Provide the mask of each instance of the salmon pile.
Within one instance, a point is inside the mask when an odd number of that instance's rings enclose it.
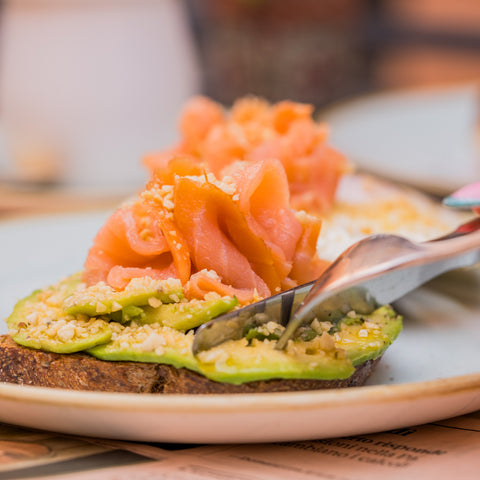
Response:
[[[181,114],[179,123],[180,141],[173,147],[144,157],[144,163],[151,173],[151,179],[137,198],[115,211],[98,232],[86,258],[83,276],[88,286],[102,281],[120,291],[134,278],[146,276],[157,279],[177,278],[182,282],[187,298],[202,299],[210,292],[237,297],[240,304],[244,305],[314,279],[329,265],[317,256],[316,242],[321,228],[321,218],[332,206],[340,177],[350,169],[343,155],[327,145],[327,127],[312,120],[313,106],[286,101],[272,105],[255,97],[238,100],[228,112],[218,104],[204,97],[196,97],[188,103]]]

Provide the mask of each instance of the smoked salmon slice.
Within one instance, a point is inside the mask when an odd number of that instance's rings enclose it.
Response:
[[[166,167],[159,168],[147,187],[131,205],[120,208],[110,217],[96,236],[85,263],[84,278],[88,285],[102,280],[118,290],[124,288],[133,277],[179,278],[191,297],[197,298],[209,291],[225,294],[234,293],[241,303],[268,296],[296,284],[298,278],[311,277],[312,259],[315,255],[314,238],[320,228],[320,220],[314,216],[306,228],[290,206],[290,192],[284,168],[279,160],[267,160],[255,162],[240,161],[230,171],[231,175],[218,180],[212,173],[202,172],[199,166],[190,162],[187,157],[173,157]],[[213,277],[200,272],[214,272]]]
[[[84,280],[90,285],[102,281],[107,281],[107,277],[111,269],[116,266],[141,268],[152,267],[152,263],[158,263],[160,258],[170,255],[167,241],[152,222],[147,213],[139,204],[123,207],[113,213],[97,234],[90,249],[85,263]]]
[[[240,305],[246,305],[262,298],[256,291],[248,288],[242,289],[230,286],[223,283],[216,273],[207,270],[203,270],[193,274],[185,286],[184,291],[187,299],[204,299],[209,293],[213,292],[223,296],[232,296],[236,297]]]
[[[266,101],[253,97],[247,97],[236,101],[229,112],[224,111],[220,105],[205,97],[195,97],[185,106],[180,117],[180,139],[177,145],[168,150],[147,155],[144,159],[144,164],[151,172],[164,167],[171,155],[188,155],[194,163],[201,164],[206,170],[215,174],[218,179],[227,175],[230,167],[240,161],[248,161],[279,160],[284,166],[294,206],[303,209],[321,214],[327,213],[333,204],[336,189],[341,176],[349,171],[350,167],[345,157],[327,144],[328,130],[325,124],[315,122],[313,118],[314,109],[312,105],[286,101],[271,105]]]
[[[229,111],[206,97],[198,96],[189,101],[181,113],[179,124],[180,141],[169,149],[147,155],[143,162],[151,172],[151,179],[144,190],[134,202],[117,210],[99,231],[85,261],[84,279],[89,284],[103,281],[118,289],[124,288],[133,277],[178,278],[184,286],[187,297],[201,298],[211,290],[223,295],[236,295],[242,304],[267,296],[315,278],[329,265],[317,257],[316,245],[321,226],[321,216],[332,207],[339,179],[350,168],[344,156],[328,145],[328,128],[312,119],[314,110],[311,105],[285,101],[272,105],[260,98],[248,97],[238,100]]]

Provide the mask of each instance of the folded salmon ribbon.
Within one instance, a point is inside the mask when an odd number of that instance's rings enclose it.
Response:
[[[325,145],[325,127],[312,121],[310,106],[285,102],[272,106],[256,99],[246,99],[234,105],[228,117],[218,105],[202,97],[193,100],[185,109],[180,122],[182,139],[179,145],[168,151],[146,157],[145,162],[152,172],[152,178],[138,198],[114,212],[97,234],[85,262],[84,279],[89,285],[102,281],[117,289],[123,289],[132,278],[147,276],[160,279],[177,278],[183,283],[187,298],[202,298],[209,292],[236,296],[242,305],[316,278],[328,265],[316,255],[316,244],[321,225],[319,216],[311,214],[326,210],[331,206],[339,178],[347,170],[345,158]],[[307,206],[309,212],[295,210],[293,206]]]
[[[152,171],[158,168],[164,168],[173,154],[190,155],[193,161],[201,162],[219,178],[229,174],[230,169],[238,160],[251,161],[277,159],[281,162],[287,175],[293,208],[324,213],[331,208],[340,176],[352,169],[343,155],[327,145],[328,129],[326,124],[315,122],[312,117],[313,113],[313,106],[289,101],[283,101],[272,105],[261,99],[254,97],[247,97],[237,100],[229,111],[225,111],[222,106],[207,98],[199,96],[194,98],[184,107],[179,120],[180,142],[171,149],[158,152],[145,156],[143,160],[146,167]]]

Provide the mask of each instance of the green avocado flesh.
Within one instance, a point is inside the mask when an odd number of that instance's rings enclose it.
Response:
[[[19,344],[36,349],[60,353],[84,351],[97,358],[108,361],[131,361],[168,364],[180,368],[184,367],[197,372],[212,380],[236,384],[273,378],[290,379],[344,379],[352,375],[356,366],[380,356],[396,338],[402,329],[402,320],[390,307],[384,306],[367,316],[356,315],[352,312],[336,324],[314,320],[311,324],[300,328],[295,339],[290,341],[285,350],[276,350],[275,345],[284,328],[273,321],[247,328],[243,339],[227,342],[194,356],[192,352],[194,328],[236,307],[238,303],[234,297],[211,296],[204,300],[187,301],[183,296],[182,286],[175,282],[146,279],[136,279],[122,291],[115,291],[104,284],[86,288],[78,273],[51,287],[37,291],[17,303],[7,322],[12,338]]]
[[[188,334],[159,324],[147,325],[138,325],[134,323],[130,326],[116,325],[115,338],[108,343],[91,348],[86,351],[96,358],[107,361],[131,361],[151,363],[160,363],[172,365],[178,368],[187,368],[194,371],[199,371],[197,362],[192,352],[193,330]]]
[[[388,305],[378,309],[368,316],[348,316],[339,322],[337,327],[330,324],[316,325],[317,334],[309,341],[302,340],[300,334],[296,340],[290,342],[284,351],[275,350],[276,340],[259,340],[256,334],[252,340],[248,341],[248,334],[241,340],[231,341],[198,354],[198,362],[201,372],[208,378],[218,381],[238,384],[250,381],[275,378],[292,379],[322,379],[327,380],[348,378],[354,371],[356,366],[366,361],[378,358],[396,338],[402,329],[402,319]],[[276,323],[270,328],[273,332],[280,327]]]
[[[206,318],[211,319],[216,317],[231,310],[238,305],[238,300],[234,297],[223,297],[202,301],[200,300],[183,303],[183,302],[161,305],[159,308],[145,307],[145,315],[139,321],[139,323],[146,324],[158,323],[178,330],[188,330],[199,326],[206,322]]]
[[[16,304],[13,311],[6,321],[13,340],[19,344],[28,347],[58,353],[72,353],[88,349],[96,345],[110,341],[112,331],[109,324],[101,319],[88,317],[84,315],[78,316],[73,316],[65,312],[62,307],[63,299],[72,294],[80,283],[80,275],[75,275],[54,286],[43,290],[38,290]]]
[[[179,301],[183,299],[183,290],[179,281],[164,281],[142,278],[132,280],[123,291],[117,291],[106,285],[97,285],[77,291],[65,299],[63,307],[66,313],[72,315],[83,314],[89,316],[106,315],[117,321],[126,322],[142,314],[141,306],[168,304]]]

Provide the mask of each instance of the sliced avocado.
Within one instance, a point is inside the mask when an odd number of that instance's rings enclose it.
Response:
[[[133,320],[140,318],[144,318],[145,314],[144,308],[133,305],[127,305],[118,312],[112,312],[115,314],[121,314],[121,318],[120,323],[126,323]]]
[[[156,307],[166,303],[178,302],[184,298],[182,284],[177,279],[158,280],[146,277],[132,279],[125,289],[120,291],[116,290],[102,282],[92,286],[76,292],[65,300],[64,305],[65,312],[72,315],[83,314],[91,317],[109,315],[121,312],[121,317],[118,313],[112,318],[117,321],[128,321],[138,315],[142,315],[141,311],[129,307],[141,307],[149,305]]]
[[[194,300],[172,304],[163,304],[156,308],[148,306],[144,307],[145,314],[138,320],[139,323],[146,324],[158,323],[179,330],[185,331],[196,327],[205,323],[218,316],[231,310],[238,305],[238,300],[234,297],[219,297],[206,300]]]
[[[109,361],[130,361],[167,364],[180,368],[184,367],[198,372],[197,362],[192,352],[193,333],[186,334],[175,329],[157,324],[147,325],[134,324],[127,326],[117,324],[112,326],[115,332],[114,338],[108,343],[89,348],[86,352],[99,359]]]
[[[85,316],[76,317],[65,313],[62,307],[64,299],[77,289],[80,284],[80,275],[74,275],[59,283],[42,290],[38,290],[16,304],[12,313],[7,319],[7,324],[10,334],[15,342],[28,347],[58,353],[71,353],[81,351],[98,344],[104,343],[109,341],[112,333],[109,324],[100,319],[91,319]]]
[[[290,379],[341,379],[350,377],[354,371],[353,363],[337,348],[330,352],[319,350],[306,353],[304,348],[295,353],[274,349],[275,342],[266,342],[253,339],[251,345],[244,339],[224,343],[207,351],[200,352],[197,356],[198,363],[201,373],[212,380],[236,384],[260,380],[266,380],[275,378]]]
[[[88,322],[72,321],[68,320],[64,323],[60,319],[51,323],[49,327],[52,331],[56,330],[58,334],[50,334],[49,329],[45,330],[40,334],[36,329],[30,329],[28,325],[23,328],[19,328],[16,333],[11,334],[14,341],[19,344],[27,347],[50,352],[65,354],[78,352],[109,341],[112,333],[107,323],[99,319],[95,319],[96,325]],[[80,333],[86,333],[86,338]]]
[[[356,366],[381,355],[402,330],[402,319],[389,307],[382,307],[367,316],[349,314],[337,324],[319,322],[304,326],[283,352],[274,348],[283,328],[274,322],[251,325],[241,340],[227,342],[194,357],[192,351],[193,335],[192,328],[234,307],[237,303],[235,298],[210,299],[205,301],[181,302],[181,288],[160,291],[149,289],[142,291],[137,287],[133,293],[124,296],[125,303],[120,309],[100,316],[96,304],[94,317],[85,314],[81,303],[72,303],[67,310],[63,307],[86,291],[77,274],[51,287],[33,292],[30,296],[18,302],[7,321],[13,339],[18,343],[32,348],[59,353],[71,353],[84,350],[100,359],[110,361],[129,361],[170,364],[178,368],[188,368],[216,381],[239,384],[251,381],[277,378],[288,379],[347,379],[354,371]],[[118,298],[103,297],[104,305],[117,309]],[[164,305],[162,295],[168,295],[167,301],[178,303]],[[130,326],[120,323],[130,319]],[[191,330],[187,334],[181,330]]]
[[[213,380],[237,384],[252,381],[276,378],[319,379],[327,380],[348,378],[354,371],[355,366],[381,355],[399,334],[402,327],[402,319],[389,307],[382,307],[367,317],[353,315],[345,317],[338,328],[331,327],[332,333],[325,331],[314,331],[319,329],[312,328],[308,330],[308,342],[300,337],[290,342],[285,350],[275,350],[276,341],[261,341],[254,336],[250,342],[246,337],[239,340],[227,342],[197,355],[198,364],[202,374]],[[272,326],[272,335],[275,335],[275,330]]]
[[[73,294],[80,287],[80,274],[74,274],[51,286],[33,291],[30,295],[17,302],[12,312],[6,320],[7,325],[9,329],[16,329],[18,325],[27,322],[26,317],[30,314],[34,313],[34,307],[47,309],[49,307],[59,308],[65,298]]]
[[[394,312],[392,308],[388,306],[383,306],[376,310],[368,316],[356,316],[348,317],[340,325],[338,333],[334,335],[336,339],[336,344],[345,350],[347,356],[355,366],[378,357],[384,353],[384,352],[399,335],[402,329],[402,318]]]

